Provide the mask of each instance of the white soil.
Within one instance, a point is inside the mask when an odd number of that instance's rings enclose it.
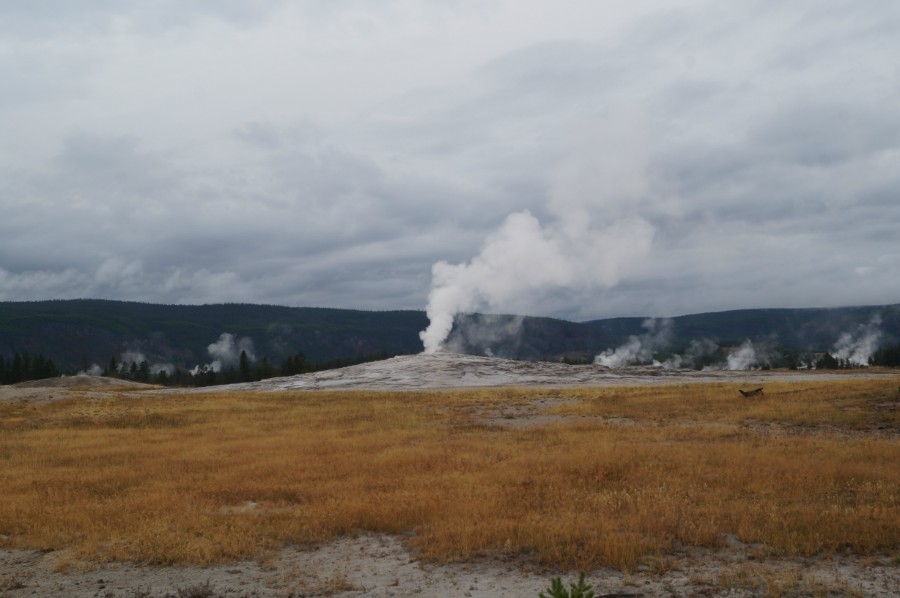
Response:
[[[421,354],[404,356],[337,369],[296,376],[269,379],[253,383],[231,385],[214,389],[257,390],[370,389],[375,390],[407,390],[439,388],[517,386],[595,386],[735,381],[745,385],[749,390],[772,380],[817,380],[879,375],[897,375],[883,370],[767,371],[679,370],[648,366],[635,366],[612,368],[596,365],[572,365],[548,362],[530,362],[438,352],[432,355]]]

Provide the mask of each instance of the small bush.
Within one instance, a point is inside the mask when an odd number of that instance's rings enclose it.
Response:
[[[562,583],[561,578],[557,577],[551,579],[551,584],[548,590],[549,594],[545,595],[543,592],[539,593],[539,598],[594,598],[593,587],[585,582],[585,573],[581,572],[577,583],[569,583],[570,589],[566,590]]]

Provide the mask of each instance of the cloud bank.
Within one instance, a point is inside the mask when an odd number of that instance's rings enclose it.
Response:
[[[421,4],[400,0],[372,3],[277,2],[196,4],[84,1],[75,9],[11,2],[0,8],[0,131],[0,300],[91,297],[172,303],[251,302],[375,309],[423,308],[437,320],[428,339],[443,337],[446,313],[482,309],[581,319],[626,315],[661,316],[739,308],[896,303],[900,294],[900,258],[895,234],[900,224],[900,69],[900,6],[896,2],[650,1],[621,6],[581,1],[563,7],[537,1]]]

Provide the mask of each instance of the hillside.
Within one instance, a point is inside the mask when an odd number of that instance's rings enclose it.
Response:
[[[428,323],[423,312],[411,311],[373,312],[318,308],[297,308],[250,304],[184,305],[165,305],[99,300],[70,300],[66,301],[0,302],[0,355],[9,356],[16,352],[44,355],[52,359],[63,369],[86,369],[92,364],[107,364],[112,356],[120,360],[125,353],[140,354],[153,363],[165,362],[186,368],[210,362],[208,347],[226,333],[251,340],[254,354],[277,363],[301,350],[311,362],[380,354],[403,354],[421,351],[417,333]]]
[[[245,304],[191,305],[165,305],[99,300],[0,302],[0,356],[9,359],[14,353],[43,354],[64,370],[77,370],[139,355],[152,363],[168,363],[187,369],[213,360],[209,347],[228,333],[240,347],[250,347],[256,358],[266,357],[274,364],[302,350],[309,362],[416,353],[423,349],[417,333],[428,324],[424,312],[410,310],[378,312],[320,308],[303,308]],[[689,349],[691,343],[701,341],[724,347],[735,346],[747,340],[783,351],[830,351],[844,334],[854,338],[877,331],[880,344],[896,343],[900,336],[900,305],[821,309],[772,309],[746,310],[679,316],[646,328],[644,318],[616,318],[577,323],[549,318],[477,314],[460,317],[448,343],[450,351],[522,359],[590,361],[595,355],[626,343],[632,336],[657,351],[679,353]]]
[[[459,352],[474,354],[488,354],[517,359],[556,359],[567,358],[577,361],[586,361],[606,350],[620,346],[632,337],[662,353],[681,353],[688,350],[692,343],[706,342],[721,347],[734,347],[748,340],[759,346],[783,352],[817,352],[830,351],[844,334],[856,341],[867,335],[876,335],[878,345],[896,344],[900,336],[900,304],[881,306],[791,309],[752,309],[687,315],[656,320],[653,326],[645,327],[648,318],[614,318],[577,323],[547,318],[472,315],[459,318],[450,340],[451,347]]]

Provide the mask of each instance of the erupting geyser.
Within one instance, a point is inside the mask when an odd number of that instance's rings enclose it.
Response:
[[[641,218],[631,218],[602,230],[596,230],[589,226],[544,228],[530,212],[524,211],[509,215],[499,230],[488,237],[479,254],[468,263],[455,265],[441,261],[432,267],[432,286],[426,311],[430,321],[429,327],[420,333],[425,353],[431,354],[440,349],[452,329],[455,315],[486,307],[525,306],[528,295],[540,289],[565,288],[608,288],[618,283],[622,268],[649,252],[654,234],[654,228]]]
[[[453,265],[443,261],[434,264],[427,311],[431,323],[420,335],[426,353],[433,353],[441,348],[452,329],[455,315],[482,309],[528,311],[538,303],[536,297],[548,291],[567,289],[581,291],[608,288],[617,284],[623,270],[649,253],[655,233],[654,227],[637,214],[649,188],[645,172],[649,148],[649,128],[639,114],[621,110],[595,121],[579,122],[579,129],[560,135],[570,143],[553,172],[546,209],[553,219],[544,225],[527,209],[508,215],[500,228],[487,237],[479,253],[467,263]]]

